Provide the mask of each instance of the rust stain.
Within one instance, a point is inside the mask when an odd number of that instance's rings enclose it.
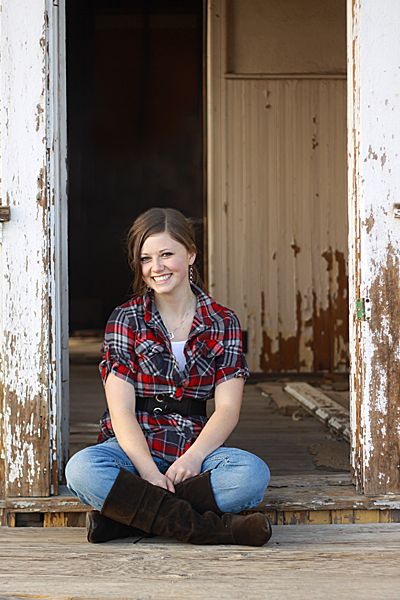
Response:
[[[36,131],[39,131],[41,123],[42,123],[42,116],[44,112],[44,108],[40,105],[42,104],[37,104],[36,119]]]
[[[366,228],[366,231],[368,235],[371,231],[375,223],[375,219],[374,218],[373,213],[371,210],[370,216],[364,220],[363,224]]]
[[[330,274],[330,281],[328,295],[328,305],[326,309],[322,309],[318,303],[317,295],[313,291],[313,309],[312,316],[303,322],[302,317],[302,294],[297,290],[296,299],[296,334],[285,338],[280,332],[274,340],[265,329],[265,301],[264,294],[261,295],[261,317],[263,333],[260,357],[260,368],[265,372],[300,371],[305,365],[305,359],[301,360],[300,348],[305,328],[312,327],[312,337],[304,346],[311,348],[314,357],[313,370],[318,371],[326,370],[334,371],[339,363],[348,369],[348,280],[345,254],[339,251],[330,249],[322,254],[327,263],[327,270]],[[278,348],[274,353],[272,349],[277,342]]]
[[[46,182],[47,180],[45,167],[41,167],[37,180],[38,190],[37,195],[37,199],[38,205],[43,208],[47,208],[47,203]]]
[[[264,330],[265,324],[265,296],[264,291],[261,291],[261,325]]]
[[[370,415],[371,425],[372,445],[369,463],[366,468],[365,493],[371,494],[400,493],[400,401],[400,362],[399,358],[400,340],[400,260],[397,249],[390,243],[387,248],[387,257],[386,264],[376,276],[370,288],[370,297],[372,305],[372,317],[370,322],[373,350],[371,365],[372,378],[369,387],[369,394],[372,410]],[[385,406],[379,406],[379,398],[385,398]],[[381,434],[382,428],[386,429],[386,435]]]
[[[263,336],[262,350],[260,354],[260,366],[263,371],[268,372],[293,371],[299,371],[301,367],[305,365],[304,361],[300,361],[300,345],[302,329],[301,315],[302,313],[302,298],[299,290],[296,295],[296,335],[285,338],[280,332],[277,337],[278,343],[278,350],[275,352],[272,351],[273,340],[268,336],[267,332],[263,329]]]
[[[295,239],[294,241],[291,245],[291,249],[292,248],[294,252],[294,256],[297,257],[301,250],[301,249],[297,244]]]
[[[327,263],[327,270],[330,275],[330,282],[328,296],[328,307],[323,309],[317,305],[317,297],[313,292],[313,341],[311,345],[314,355],[314,371],[326,370],[333,371],[336,367],[337,362],[348,368],[348,278],[346,270],[346,259],[343,252],[337,250],[333,253],[331,248],[322,254]],[[337,276],[334,281],[332,274],[337,270]],[[334,269],[334,261],[336,261],[336,269]]]
[[[9,438],[6,450],[6,470],[8,464],[13,466],[12,478],[7,472],[6,483],[6,496],[13,497],[36,496],[48,496],[48,486],[47,482],[48,474],[48,441],[47,408],[45,400],[39,395],[24,398],[18,397],[15,391],[6,386],[5,393],[8,407],[13,407],[6,430],[6,438]],[[14,409],[18,406],[18,410]]]

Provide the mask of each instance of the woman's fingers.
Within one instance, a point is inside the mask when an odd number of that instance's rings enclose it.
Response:
[[[166,489],[171,492],[174,493],[175,493],[175,490],[173,482],[167,477],[166,478]]]

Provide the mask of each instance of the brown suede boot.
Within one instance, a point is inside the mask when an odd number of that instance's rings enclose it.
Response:
[[[93,510],[87,513],[86,518],[87,540],[92,543],[103,543],[111,540],[132,537],[152,537],[152,534],[146,533],[138,529],[124,525],[106,517],[96,510]]]
[[[271,535],[271,527],[268,519],[263,513],[257,513],[244,516],[229,514],[225,514],[221,517],[210,511],[206,512],[202,515],[193,509],[189,502],[180,499],[168,491],[156,486],[125,470],[121,470],[114,483],[104,503],[101,513],[105,516],[125,525],[136,527],[146,532],[176,539],[183,542],[189,542],[195,544],[234,544],[256,546],[261,546],[267,542]]]
[[[201,514],[210,510],[217,514],[222,515],[216,503],[210,481],[210,473],[209,471],[186,480],[180,483],[175,486],[175,495],[179,498],[186,500],[190,503],[195,510]],[[151,537],[152,535],[135,528],[118,523],[102,515],[99,511],[93,510],[88,513],[86,518],[87,540],[92,543],[102,543],[116,539],[122,539],[130,537]]]
[[[178,498],[188,501],[195,510],[201,514],[208,511],[211,511],[220,516],[223,514],[219,509],[216,503],[210,480],[211,473],[209,470],[194,477],[187,479],[180,483],[175,485],[175,493]]]
[[[176,497],[186,500],[190,503],[195,510],[201,514],[207,511],[211,511],[219,515],[223,515],[216,504],[210,480],[210,470],[175,485],[175,493]],[[98,511],[93,510],[87,514],[86,524],[87,530],[87,540],[92,543],[102,543],[116,539],[122,539],[130,537],[151,537],[151,534],[146,533],[138,529],[118,523],[104,516]]]

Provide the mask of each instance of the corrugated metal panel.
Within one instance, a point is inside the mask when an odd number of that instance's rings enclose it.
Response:
[[[211,287],[214,296],[237,310],[249,338],[248,360],[252,371],[303,371],[343,368],[347,362],[347,202],[346,179],[346,82],[342,80],[315,80],[227,79],[225,89],[225,139],[220,140],[225,149],[225,163],[220,172],[226,184],[223,194],[213,199],[211,225],[227,221],[226,239],[215,241],[215,250],[219,248],[227,258],[223,265],[214,253]]]

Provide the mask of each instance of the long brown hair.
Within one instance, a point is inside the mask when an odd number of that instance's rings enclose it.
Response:
[[[133,273],[133,280],[132,287],[134,295],[141,295],[145,293],[147,287],[142,277],[140,258],[141,249],[146,239],[151,235],[166,232],[174,239],[183,245],[190,252],[197,252],[193,221],[189,218],[185,217],[180,211],[172,208],[151,208],[137,217],[129,230],[127,237],[128,261]],[[193,265],[193,282],[203,288],[201,278],[195,265]]]

